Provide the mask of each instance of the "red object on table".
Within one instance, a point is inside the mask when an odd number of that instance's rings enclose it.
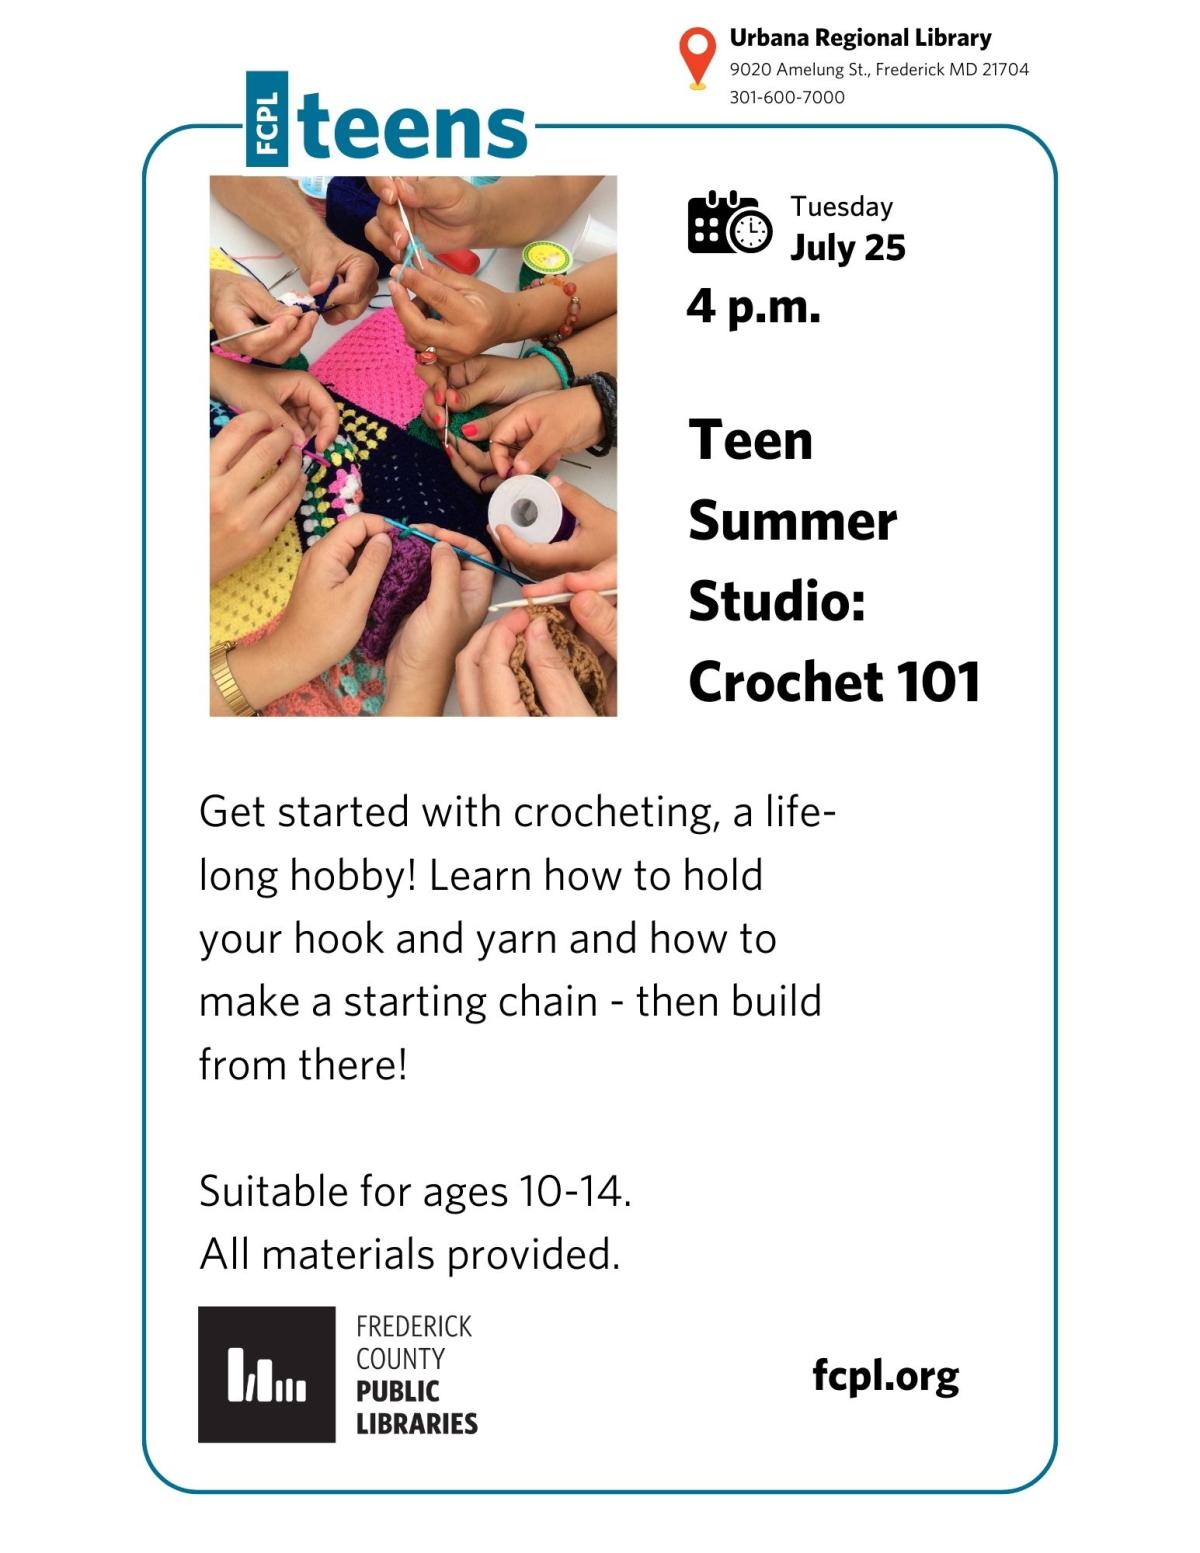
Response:
[[[463,249],[441,253],[436,255],[438,262],[458,272],[469,276],[474,275],[480,266],[480,259],[477,253],[469,249]]]

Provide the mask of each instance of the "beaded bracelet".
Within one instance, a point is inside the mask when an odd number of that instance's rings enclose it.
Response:
[[[608,372],[598,372],[578,378],[576,386],[588,386],[592,389],[601,412],[604,429],[604,436],[601,442],[586,450],[594,456],[600,457],[608,454],[617,443],[617,390],[616,379]]]
[[[551,364],[560,380],[561,388],[565,390],[571,386],[571,379],[567,369],[558,357],[558,353],[539,345],[532,345],[525,353],[526,359],[535,354],[541,356]]]
[[[547,345],[558,344],[571,336],[577,326],[582,304],[575,283],[557,275],[552,276],[539,276],[530,283],[530,290],[549,284],[557,286],[561,289],[568,300],[566,315],[558,330],[543,338],[543,343]]]

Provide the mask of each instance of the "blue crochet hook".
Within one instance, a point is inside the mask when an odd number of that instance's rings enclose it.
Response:
[[[511,568],[482,558],[456,545],[450,546],[458,556],[524,585],[532,583],[534,579],[525,576]],[[434,536],[401,521],[385,518],[385,522],[398,529],[408,537],[413,537],[424,541],[432,547],[441,542]]]

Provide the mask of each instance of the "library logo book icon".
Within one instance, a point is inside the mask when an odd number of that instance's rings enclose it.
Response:
[[[333,1443],[336,1437],[335,1379],[336,1361],[335,1307],[208,1306],[198,1308],[198,1439],[200,1443]]]

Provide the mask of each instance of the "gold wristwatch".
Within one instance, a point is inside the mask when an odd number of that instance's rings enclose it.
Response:
[[[237,682],[228,662],[228,654],[237,644],[233,642],[222,642],[213,647],[210,653],[210,672],[221,695],[235,716],[259,716],[259,712],[251,706]]]

